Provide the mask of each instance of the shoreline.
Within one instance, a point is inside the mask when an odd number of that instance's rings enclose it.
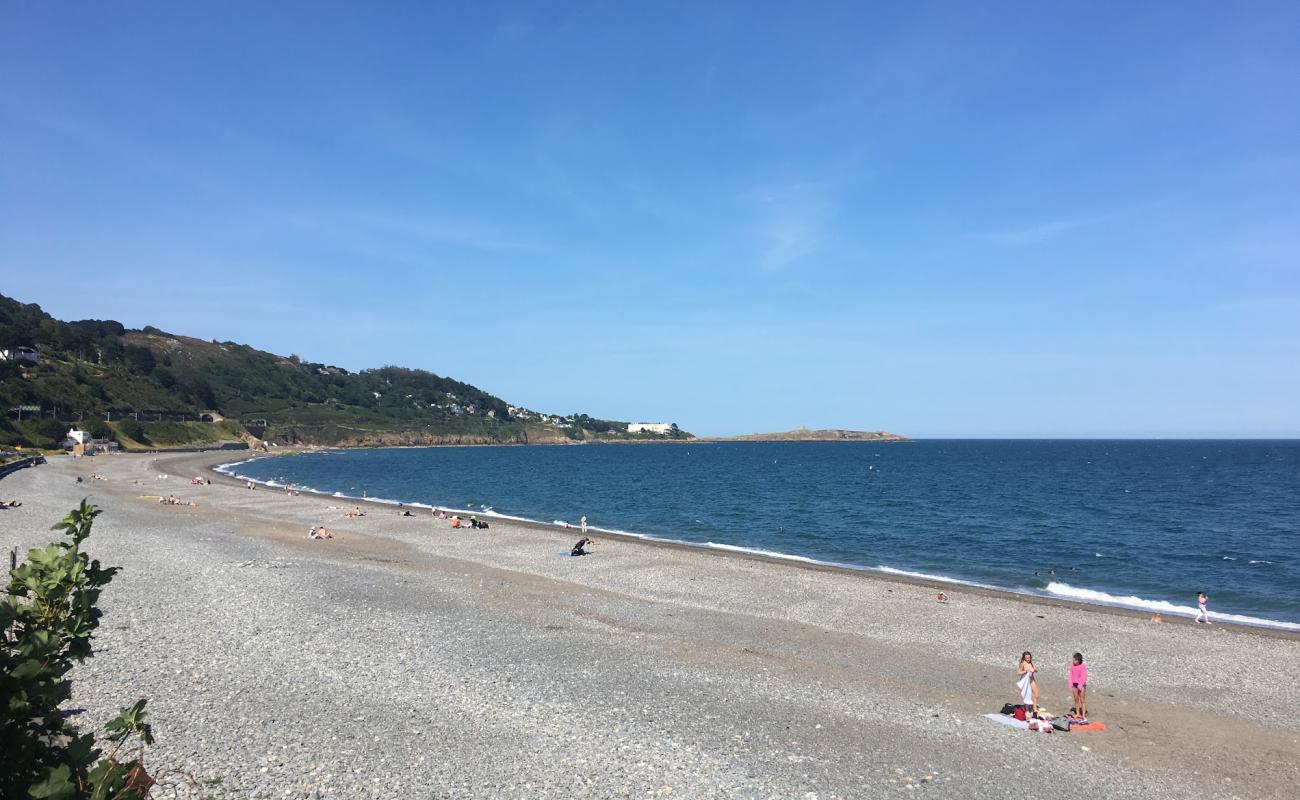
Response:
[[[62,458],[5,479],[5,492],[25,502],[0,514],[0,540],[38,547],[54,538],[47,526],[87,495],[102,511],[88,550],[121,571],[104,595],[95,658],[76,669],[72,702],[86,727],[98,727],[134,697],[147,697],[158,741],[149,761],[179,767],[235,796],[376,797],[866,797],[915,788],[956,800],[980,800],[1006,780],[1045,775],[1083,795],[1150,800],[1289,798],[1300,779],[1300,722],[1294,716],[1300,685],[1285,678],[1300,657],[1296,638],[1237,626],[1152,625],[1130,613],[957,586],[946,604],[935,603],[933,582],[609,535],[588,559],[568,556],[573,531],[500,519],[488,531],[456,530],[425,515],[403,518],[392,505],[366,501],[366,516],[349,519],[327,496],[242,489],[239,480],[218,474],[200,486],[189,482],[230,453]],[[1073,651],[1085,652],[1090,668],[1089,711],[1108,731],[1037,736],[984,720],[1013,698],[1016,656],[1028,649],[1040,657],[1044,706],[1059,714],[1069,706],[1064,669]],[[309,541],[306,529],[324,524],[334,538]],[[157,502],[169,493],[186,501],[178,507]],[[75,483],[94,471],[106,480]]]
[[[1184,612],[1157,611],[1002,588],[954,577],[925,575],[889,567],[872,567],[830,562],[793,554],[767,552],[741,546],[696,542],[589,526],[589,532],[615,540],[665,548],[707,553],[720,557],[744,559],[807,570],[860,577],[865,580],[890,582],[912,586],[935,588],[947,592],[957,591],[1051,607],[1110,614],[1149,621],[1153,613],[1161,613],[1163,624],[1197,626],[1193,618]],[[578,528],[489,511],[466,511],[449,506],[412,503],[386,498],[355,497],[309,489],[297,489],[298,493],[379,509],[409,508],[416,516],[430,516],[439,509],[463,516],[474,514],[527,529],[548,532],[577,532]],[[333,450],[348,451],[356,449],[410,449],[423,446],[396,446],[380,448],[323,448],[280,454],[263,454],[225,463],[220,459],[203,459],[199,464],[200,469],[210,472],[237,486],[249,480],[274,492],[288,489],[267,481],[237,478],[219,470],[259,459]],[[1262,618],[1256,623],[1224,618],[1221,612],[1212,612],[1215,624],[1254,634],[1300,641],[1300,623]],[[477,445],[438,445],[435,447],[471,447]]]

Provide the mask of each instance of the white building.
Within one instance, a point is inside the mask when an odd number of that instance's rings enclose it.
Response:
[[[0,361],[9,361],[26,362],[34,364],[38,363],[39,359],[39,351],[30,347],[21,346],[19,347],[0,349]]]
[[[628,433],[634,433],[645,432],[665,435],[670,433],[673,426],[669,423],[629,423],[628,428]]]

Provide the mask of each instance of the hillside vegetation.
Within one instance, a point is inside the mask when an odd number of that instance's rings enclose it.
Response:
[[[69,422],[103,421],[97,432],[131,446],[192,446],[237,439],[269,440],[281,443],[356,446],[382,444],[527,443],[622,439],[690,438],[676,428],[672,434],[627,433],[627,422],[598,419],[584,414],[554,415],[517,407],[470,384],[422,370],[388,366],[354,373],[336,366],[270,353],[230,341],[218,342],[171,334],[152,327],[134,331],[113,320],[57,321],[39,307],[0,295],[0,348],[33,347],[40,351],[36,365],[9,359],[0,362],[0,444],[52,447],[66,432]]]

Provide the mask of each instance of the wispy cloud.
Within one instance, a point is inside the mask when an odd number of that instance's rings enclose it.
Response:
[[[368,215],[360,218],[360,222],[366,227],[384,234],[391,234],[432,244],[443,244],[485,250],[538,250],[545,249],[542,245],[512,237],[488,226],[470,222],[441,219],[427,219]]]
[[[1023,247],[1042,243],[1056,238],[1064,233],[1095,223],[1096,219],[1067,219],[1048,222],[1024,228],[979,234],[978,238],[1004,247]]]
[[[814,181],[788,183],[783,185],[766,187],[753,193],[753,198],[757,206],[757,221],[754,227],[754,234],[758,265],[765,273],[782,270],[815,255],[825,247],[827,238],[826,221],[830,204],[826,184]]]

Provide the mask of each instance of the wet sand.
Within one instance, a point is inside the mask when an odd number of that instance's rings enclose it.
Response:
[[[126,569],[106,593],[101,655],[80,669],[76,700],[96,720],[140,694],[152,699],[160,757],[202,776],[217,776],[236,796],[515,796],[860,797],[893,791],[982,798],[1058,791],[1108,797],[1292,797],[1300,776],[1296,635],[1221,625],[1150,624],[1148,615],[601,535],[593,557],[566,557],[577,531],[495,521],[489,531],[454,530],[424,512],[407,519],[390,506],[371,505],[363,518],[344,518],[338,500],[245,487],[214,475],[212,486],[189,486],[189,478],[236,453],[65,458],[3,479],[0,496],[25,499],[23,508],[0,513],[0,545],[47,542],[47,527],[87,492],[105,509],[90,544],[97,558]],[[1044,735],[1005,729],[980,717],[1013,700],[1015,660],[1028,648],[1040,664],[1042,705],[1059,713],[1070,705],[1065,679],[1070,653],[1080,649],[1090,665],[1089,710],[1109,731]],[[306,529],[323,523],[337,538],[309,542]],[[200,505],[164,506],[149,498],[171,493]],[[93,470],[110,479],[78,485],[73,477]]]

